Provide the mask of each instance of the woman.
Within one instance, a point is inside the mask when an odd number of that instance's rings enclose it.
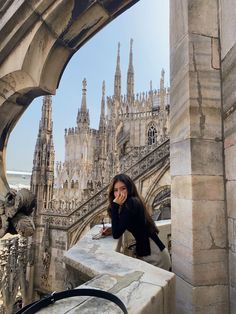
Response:
[[[136,253],[137,257],[143,260],[166,270],[170,270],[171,264],[169,253],[165,246],[158,237],[158,230],[154,222],[148,212],[146,207],[138,193],[135,185],[131,178],[124,174],[118,174],[113,179],[109,189],[109,207],[108,211],[112,221],[112,233],[114,238],[117,239],[127,230],[132,233],[136,241]]]

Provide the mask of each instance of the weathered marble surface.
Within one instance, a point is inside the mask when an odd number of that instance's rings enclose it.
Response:
[[[176,275],[176,305],[177,313],[229,313],[227,285],[229,284],[228,273],[227,227],[225,218],[227,214],[225,203],[225,173],[229,172],[224,166],[225,161],[230,167],[230,174],[234,173],[235,167],[231,161],[234,154],[232,147],[223,156],[224,138],[223,130],[222,109],[226,107],[222,102],[222,81],[229,72],[232,79],[235,75],[231,66],[233,58],[223,67],[230,70],[221,76],[221,30],[226,34],[229,25],[233,26],[235,22],[227,22],[228,16],[221,16],[222,8],[234,6],[232,1],[223,1],[211,0],[207,1],[201,0],[196,1],[188,0],[171,0],[170,5],[170,98],[171,102],[170,115],[170,161],[171,183],[172,246],[172,256],[173,270]],[[229,103],[235,92],[232,81],[224,88],[230,92],[227,98]],[[225,48],[232,46],[232,31],[229,31],[230,37],[223,43]],[[223,30],[219,22],[220,18],[223,24]]]
[[[153,266],[140,260],[129,257],[117,252],[119,245],[119,240],[114,240],[111,236],[97,240],[92,240],[92,235],[98,232],[100,226],[95,226],[89,233],[65,254],[65,263],[79,272],[85,273],[92,279],[80,287],[93,287],[106,290],[117,295],[124,302],[127,307],[129,314],[136,313],[175,313],[175,275],[171,273]],[[99,313],[121,313],[118,307],[110,302],[95,298],[79,297],[58,301],[52,306],[40,311],[39,313]]]

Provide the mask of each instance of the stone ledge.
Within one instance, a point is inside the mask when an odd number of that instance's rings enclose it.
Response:
[[[128,310],[129,314],[142,313],[164,313],[166,314],[175,313],[175,275],[172,273],[153,266],[140,260],[124,255],[118,252],[119,244],[119,240],[114,240],[111,236],[97,240],[92,240],[92,235],[98,233],[101,226],[96,225],[79,242],[65,253],[64,260],[66,264],[82,274],[85,274],[92,279],[79,287],[92,287],[105,290],[115,294],[123,301]],[[40,311],[40,313],[55,313],[59,314],[68,311],[71,313],[97,313],[122,313],[117,307],[110,302],[95,298],[83,297],[64,299],[51,306]]]

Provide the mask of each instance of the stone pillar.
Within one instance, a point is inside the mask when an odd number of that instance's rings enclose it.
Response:
[[[172,239],[172,246],[173,270],[177,276],[177,313],[229,313],[228,302],[228,270],[225,186],[222,123],[221,77],[220,58],[220,44],[219,37],[218,0],[171,0],[170,5],[170,22],[171,80],[170,101],[171,105],[170,114],[171,163]]]
[[[224,123],[224,144],[225,160],[226,182],[226,194],[227,206],[228,224],[229,246],[229,273],[230,295],[230,313],[236,313],[236,205],[236,163],[235,159],[236,153],[236,91],[235,87],[236,73],[236,38],[235,34],[236,20],[236,2],[233,0],[221,0],[220,5],[221,19],[220,23],[221,27],[220,31],[221,37],[221,45],[222,51],[221,55],[222,65],[222,83]]]

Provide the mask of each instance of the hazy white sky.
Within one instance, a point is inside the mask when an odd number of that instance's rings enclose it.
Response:
[[[78,109],[81,103],[81,96],[82,82],[83,78],[87,78],[87,104],[90,114],[90,126],[97,129],[100,115],[100,107],[102,88],[102,81],[105,80],[106,84],[106,96],[113,95],[114,84],[114,76],[116,64],[117,46],[119,41],[121,46],[122,93],[126,93],[126,78],[128,65],[130,37],[134,40],[133,47],[135,79],[135,93],[149,90],[150,80],[152,80],[154,89],[159,88],[160,73],[162,68],[165,68],[166,78],[166,86],[169,85],[169,0],[141,0],[139,2],[108,25],[96,35],[72,57],[64,72],[55,96],[53,96],[53,134],[56,156],[55,161],[64,161],[64,129],[70,127],[76,127],[76,118]],[[32,166],[33,154],[37,137],[39,122],[41,116],[42,96],[33,101],[16,126],[11,135],[8,143],[7,152],[7,170],[23,170],[32,171]]]

